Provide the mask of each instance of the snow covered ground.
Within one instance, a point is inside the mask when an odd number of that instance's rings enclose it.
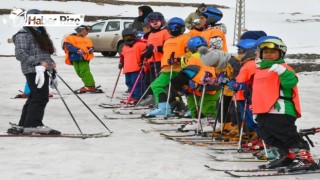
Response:
[[[184,179],[234,179],[222,172],[211,172],[202,165],[207,164],[217,167],[231,168],[256,167],[259,163],[218,163],[211,160],[206,153],[211,152],[207,148],[184,145],[165,139],[157,133],[142,134],[141,129],[148,129],[155,126],[147,123],[143,120],[107,120],[103,118],[104,115],[115,116],[110,109],[99,108],[98,103],[109,102],[105,95],[111,95],[118,72],[117,66],[118,58],[106,58],[98,55],[91,63],[91,68],[97,84],[102,86],[106,94],[79,95],[114,133],[110,137],[97,139],[37,138],[0,138],[0,165],[1,179],[16,179],[31,180],[45,179],[49,180],[62,179],[82,180],[92,179],[99,180],[110,179],[114,180],[133,179],[179,180]],[[255,30],[264,29],[268,34],[281,36],[288,46],[288,53],[319,53],[320,40],[318,34],[319,22],[310,22],[288,23],[285,19],[314,19],[319,18],[319,0],[288,0],[278,1],[246,0],[247,13],[246,18],[247,28]],[[0,132],[5,132],[9,126],[9,122],[18,122],[25,99],[12,99],[24,85],[25,79],[21,72],[19,62],[13,57],[0,57],[1,67],[0,76],[2,77],[0,89]],[[34,1],[25,1],[13,0],[8,3],[2,3],[1,8],[9,8],[18,7],[65,11],[95,15],[110,15],[137,16],[137,6],[126,5],[121,7],[108,5],[102,6],[91,3],[76,2]],[[298,128],[304,128],[319,127],[319,118],[320,97],[318,96],[320,72],[298,73],[300,94],[302,106],[302,118],[297,121]],[[75,96],[71,94],[65,85],[60,81],[58,87],[84,133],[102,132],[107,130],[90,113]],[[51,99],[47,107],[44,122],[48,126],[66,133],[78,133],[77,129],[61,100],[57,98]],[[60,49],[61,36],[73,28],[49,28],[49,32],[55,43],[59,56],[53,57],[57,63],[60,76],[74,89],[80,88],[82,83],[71,66],[64,64],[64,58]],[[0,23],[3,28],[0,35],[0,55],[14,55],[14,46],[7,43],[7,39],[20,28],[1,24],[6,16],[0,16]],[[226,1],[224,5],[221,1],[212,1],[206,0],[205,3],[215,3],[231,7],[231,9],[222,9],[225,15],[223,21],[227,26],[229,30],[227,37],[230,45],[232,45],[235,1]],[[184,17],[196,8],[167,7],[154,7],[155,10],[165,13],[166,19],[175,16]],[[310,137],[314,142],[316,147],[312,149],[313,153],[319,156],[320,133]],[[286,177],[280,179],[320,179],[317,174]],[[121,76],[116,94],[120,96],[126,89],[124,82],[124,76]],[[302,12],[296,16],[289,14],[295,12]],[[71,8],[76,5],[81,8]],[[274,179],[272,177],[260,179]]]

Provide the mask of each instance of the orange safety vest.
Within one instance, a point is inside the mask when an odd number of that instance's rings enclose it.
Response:
[[[200,34],[203,32],[195,29],[192,29],[188,32],[191,37],[198,36],[202,35]]]
[[[190,35],[186,34],[183,34],[176,37],[173,37],[169,39],[164,43],[163,50],[164,53],[161,62],[161,68],[162,68],[161,72],[167,72],[168,70],[169,69],[165,67],[170,67],[167,60],[171,58],[171,54],[174,53],[174,58],[179,58],[185,54],[187,49],[187,43],[190,38]],[[174,65],[173,70],[173,71],[177,72],[181,71],[181,68],[180,64]]]
[[[140,57],[141,59],[141,54],[146,47],[146,42],[142,41],[138,41],[134,43],[132,47],[125,45],[122,50],[122,54],[124,58],[124,63],[123,72],[124,74],[127,73],[139,71],[140,69],[139,63],[141,62]]]
[[[71,44],[73,46],[82,50],[85,54],[83,55],[83,59],[85,60],[89,60],[93,59],[94,55],[89,53],[88,49],[93,47],[92,41],[88,38],[80,36],[72,35],[70,35],[66,37],[64,42],[67,43]],[[70,53],[68,49],[67,49],[65,45],[64,46],[64,50],[66,54],[65,55],[65,63],[71,65],[72,65],[72,63],[69,57],[69,53]]]
[[[148,37],[148,43],[146,44],[152,44],[156,49],[157,47],[158,46],[163,46],[165,41],[171,37],[171,36],[167,30],[166,28],[165,28],[161,30],[156,32],[151,32]],[[163,53],[161,52],[154,52],[154,57],[150,57],[152,58],[148,59],[148,62],[160,62],[163,56]]]
[[[249,81],[253,78],[253,76],[257,71],[256,64],[254,60],[250,60],[250,61],[245,62],[243,66],[240,69],[239,73],[235,79],[237,83],[238,81],[239,83],[244,82],[246,85],[251,84],[253,83]],[[243,96],[244,91],[243,90],[239,90],[236,94],[236,99],[239,100],[245,100],[244,95]]]
[[[268,72],[269,68],[265,69],[258,70],[254,76],[253,90],[252,95],[252,106],[253,114],[255,114],[268,113],[277,101],[279,99],[280,93],[280,81],[279,77],[277,73],[272,73]],[[299,98],[298,89],[296,85],[295,87],[291,89],[293,90],[293,95],[292,99],[297,115],[296,113],[297,118],[301,117],[300,101]],[[282,63],[283,66],[292,71],[294,70],[288,65],[284,63]]]
[[[201,79],[204,77],[206,71],[210,72],[213,76],[212,78],[216,78],[215,71],[214,67],[205,66],[199,58],[194,56],[191,56],[187,64],[187,66],[192,65],[196,65],[200,67],[200,68],[199,72],[191,79],[197,84],[199,84]],[[202,92],[200,92],[197,90],[194,91],[197,96],[201,96],[202,94]],[[205,93],[213,95],[217,92],[215,91],[210,91]]]
[[[207,41],[208,45],[209,48],[211,44],[210,43],[210,38],[217,37],[215,36],[220,36],[222,38],[223,42],[223,44],[222,51],[227,52],[228,52],[227,46],[226,39],[225,35],[221,30],[213,28],[209,28],[211,29],[207,29],[203,31],[202,32],[200,36],[201,36]]]

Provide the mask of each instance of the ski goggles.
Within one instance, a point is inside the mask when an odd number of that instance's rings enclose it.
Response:
[[[285,53],[287,49],[286,46],[282,46],[274,43],[272,42],[264,42],[259,45],[259,49],[265,49],[263,48],[274,49],[278,49],[284,51]]]
[[[123,40],[127,41],[130,40],[134,39],[137,37],[134,35],[125,35],[124,37],[123,35]]]

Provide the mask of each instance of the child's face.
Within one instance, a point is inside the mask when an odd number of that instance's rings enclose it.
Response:
[[[207,19],[207,18],[201,15],[200,18],[200,25],[201,27],[205,27],[205,26]]]
[[[161,20],[150,20],[149,23],[150,26],[155,29],[159,29],[161,26],[161,22],[162,24]]]
[[[274,61],[279,59],[280,57],[280,53],[278,49],[271,49],[267,48],[263,50],[262,55],[262,59],[265,60]]]

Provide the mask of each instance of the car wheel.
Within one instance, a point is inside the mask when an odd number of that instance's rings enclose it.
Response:
[[[107,57],[115,56],[117,53],[118,52],[113,52],[105,51],[100,53],[104,56]]]

